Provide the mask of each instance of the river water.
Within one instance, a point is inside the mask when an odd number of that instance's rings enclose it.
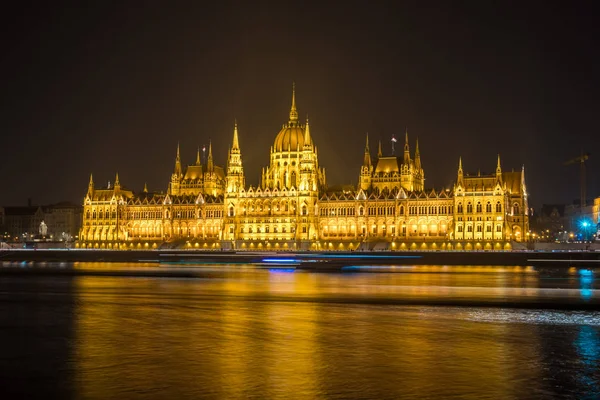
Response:
[[[58,264],[0,263],[0,272],[27,269],[31,274],[0,274],[0,398],[125,399],[147,398],[166,399],[204,398],[209,399],[510,399],[600,399],[600,312],[594,310],[600,294],[595,271],[521,268],[517,267],[401,267],[349,273],[312,273],[280,269],[260,269],[250,266],[184,266],[192,277],[164,276],[164,271],[183,271],[182,265],[95,263]],[[66,270],[109,272],[107,276],[35,274],[35,270]],[[145,276],[110,276],[110,271],[147,271]]]

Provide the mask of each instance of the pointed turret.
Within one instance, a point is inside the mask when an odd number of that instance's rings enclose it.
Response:
[[[463,184],[463,176],[464,178],[462,162],[462,157],[459,157],[458,175],[457,180],[457,184],[462,186]]]
[[[145,182],[144,184],[143,193],[148,193],[147,183]]]
[[[90,179],[88,185],[88,194],[90,194],[91,195],[94,191],[94,185],[93,176],[91,172],[90,177]]]
[[[366,139],[366,143],[364,157],[363,166],[371,166],[371,159],[369,145],[369,139],[368,134],[367,132]]]
[[[234,124],[234,132],[233,137],[232,150],[239,150],[239,146],[238,131],[237,121],[235,119]]]
[[[197,166],[201,165],[201,164],[200,147],[197,148],[197,153],[196,164]]]
[[[381,140],[379,140],[378,145],[378,155],[377,153],[378,158],[381,158],[383,156],[382,151],[382,145]]]
[[[309,125],[309,120],[307,115],[306,121],[304,137],[304,145],[306,146],[310,146],[311,144],[311,139]]]
[[[292,102],[290,112],[290,123],[295,122],[297,122],[298,118],[298,113],[296,108],[295,91],[295,82],[293,83],[292,98]]]
[[[120,184],[118,172],[116,174],[114,185],[114,189],[115,191],[120,190],[121,186]]]
[[[416,142],[415,155],[415,167],[417,171],[420,171],[421,169],[421,163],[419,147],[418,140],[417,138]]]
[[[500,155],[498,154],[497,162],[496,173],[497,176],[501,176],[502,172],[501,168]]]
[[[406,165],[410,165],[410,160],[411,162],[410,155],[409,144],[408,137],[408,133],[406,129],[405,136],[404,152],[404,156],[403,163]]]
[[[209,151],[207,159],[207,169],[210,173],[211,172],[214,170],[214,166],[212,152],[212,143],[213,142],[209,141]]]
[[[178,141],[177,147],[176,158],[175,163],[174,174],[178,176],[181,176],[182,174],[181,162],[180,155],[180,148],[179,143]]]

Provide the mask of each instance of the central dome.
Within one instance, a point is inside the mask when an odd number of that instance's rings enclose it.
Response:
[[[305,132],[304,128],[298,124],[291,124],[291,123],[284,126],[278,134],[275,139],[274,144],[274,152],[285,152],[289,150],[295,151],[299,148],[301,151],[305,143],[304,142],[304,136]]]
[[[312,144],[310,136],[308,132],[308,118],[306,126],[302,125],[298,122],[298,113],[296,108],[295,95],[295,85],[294,83],[292,94],[292,103],[290,111],[290,118],[288,123],[283,126],[283,127],[276,137],[274,142],[273,149],[274,152],[298,151],[298,150],[302,151],[304,145],[307,144]]]

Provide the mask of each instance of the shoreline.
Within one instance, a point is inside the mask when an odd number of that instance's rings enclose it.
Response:
[[[544,266],[564,268],[577,267],[600,268],[600,252],[593,251],[563,252],[527,251],[495,252],[428,251],[392,252],[288,252],[284,253],[266,252],[204,251],[192,250],[115,250],[51,249],[21,250],[0,250],[0,261],[89,262],[126,262],[143,263],[152,262],[169,264],[258,264],[275,267],[288,266],[297,269],[320,271],[340,270],[344,267],[355,266],[416,265],[473,265],[482,266],[486,265],[507,266]]]

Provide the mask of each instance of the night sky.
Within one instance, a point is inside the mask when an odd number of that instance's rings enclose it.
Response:
[[[240,141],[247,183],[257,185],[261,168],[269,163],[269,149],[282,124],[288,121],[292,82],[296,81],[298,110],[302,120],[309,114],[312,135],[318,147],[320,164],[326,168],[329,185],[356,183],[363,157],[365,133],[369,132],[373,157],[380,138],[387,154],[391,153],[391,135],[402,138],[407,127],[412,149],[418,136],[427,187],[449,187],[455,178],[459,155],[467,173],[492,173],[500,152],[503,169],[519,169],[524,163],[531,202],[538,207],[541,203],[571,202],[579,197],[579,167],[562,163],[585,151],[591,153],[588,169],[588,197],[600,195],[599,106],[600,72],[597,21],[592,2],[493,2],[338,2],[229,2],[107,1],[62,3],[58,2],[22,2],[3,12],[2,59],[2,150],[0,160],[0,205],[24,205],[30,197],[36,205],[63,201],[82,202],[91,172],[97,185],[105,185],[118,171],[122,185],[139,192],[146,181],[150,190],[166,190],[179,140],[184,164],[194,163],[197,147],[212,141],[216,163],[225,165],[235,118],[238,122]]]

